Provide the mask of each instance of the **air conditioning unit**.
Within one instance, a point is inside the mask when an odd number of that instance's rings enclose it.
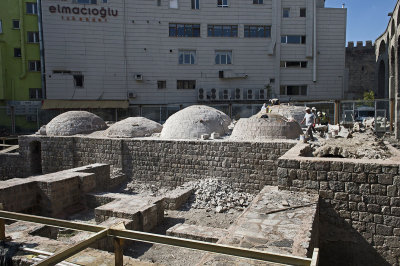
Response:
[[[127,95],[129,99],[132,99],[137,97],[136,93],[132,91],[128,91]]]
[[[257,89],[256,92],[255,99],[258,100],[263,100],[267,99],[267,91],[264,89]]]
[[[204,89],[203,88],[199,88],[198,91],[198,101],[205,101],[206,99],[206,93]]]
[[[219,100],[222,101],[229,101],[231,99],[230,90],[228,89],[220,89],[219,92]]]
[[[254,92],[253,89],[245,89],[244,92],[244,99],[247,100],[254,100],[255,98]]]
[[[141,74],[135,74],[135,80],[138,81],[142,81],[143,79],[143,75]]]
[[[236,101],[241,100],[243,99],[242,90],[243,89],[237,88],[236,88],[232,90],[232,100]]]
[[[213,101],[217,101],[218,99],[218,95],[219,97],[218,92],[218,90],[214,88],[213,87],[210,91],[209,96],[210,94],[210,100]]]

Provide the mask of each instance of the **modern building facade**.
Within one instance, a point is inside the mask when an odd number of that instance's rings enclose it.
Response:
[[[324,8],[324,0],[127,0],[42,0],[46,90],[47,100],[129,100],[130,105],[192,103],[212,101],[248,101],[263,100],[270,97],[303,101],[343,99],[345,76],[346,9]]]
[[[43,96],[42,91],[40,52],[38,22],[38,7],[36,1],[32,0],[4,0],[1,2],[0,15],[0,106],[12,106],[16,116],[16,121],[12,121],[19,127],[29,127],[30,121],[36,117],[36,107],[39,106]],[[1,108],[0,125],[10,124],[10,108]]]

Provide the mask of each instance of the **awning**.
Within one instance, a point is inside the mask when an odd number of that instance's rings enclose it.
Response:
[[[42,105],[42,109],[106,109],[110,108],[111,109],[116,108],[121,109],[125,109],[129,107],[129,101],[125,100],[44,100]]]

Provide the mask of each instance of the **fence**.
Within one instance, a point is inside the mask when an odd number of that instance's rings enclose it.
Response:
[[[393,117],[394,103],[386,99],[381,100],[369,101],[344,101],[304,102],[292,103],[293,105],[300,106],[316,107],[318,111],[327,113],[332,123],[353,123],[369,117],[375,118],[375,128],[377,132],[387,132],[393,129]],[[54,110],[43,110],[37,105],[30,105],[27,107],[20,106],[17,108],[6,106],[0,106],[0,135],[23,134],[29,134],[38,130],[41,126],[46,124],[58,115],[69,110],[62,109]],[[142,116],[158,122],[163,123],[173,114],[182,109],[193,104],[184,103],[179,105],[154,105],[132,106],[126,109],[84,109],[98,115],[106,121],[119,121],[128,117]],[[234,119],[247,118],[259,112],[261,108],[261,104],[228,103],[226,104],[208,104],[213,107],[227,114]]]
[[[162,235],[122,229],[114,227],[109,228],[97,225],[93,225],[37,216],[18,213],[4,211],[0,211],[0,241],[6,241],[5,224],[4,219],[19,221],[26,221],[51,226],[95,233],[88,238],[53,254],[36,265],[55,265],[85,249],[97,241],[106,237],[114,237],[115,266],[123,266],[123,239],[133,240],[151,243],[155,243],[187,248],[219,254],[229,255],[242,258],[259,260],[265,262],[269,262],[290,265],[295,265],[314,266],[318,265],[319,249],[315,247],[312,258],[305,258],[296,256],[286,255],[256,250],[252,250],[243,248],[217,244],[193,240]]]

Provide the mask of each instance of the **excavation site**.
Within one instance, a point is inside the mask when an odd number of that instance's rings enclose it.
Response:
[[[400,248],[400,168],[400,156],[396,141],[383,141],[368,124],[360,123],[349,126],[316,126],[315,141],[310,140],[298,120],[304,116],[304,108],[285,106],[234,121],[221,111],[210,107],[195,105],[186,108],[170,116],[163,125],[142,117],[131,117],[110,125],[94,113],[83,111],[70,111],[57,116],[35,134],[19,136],[18,143],[11,149],[0,151],[0,210],[1,265],[266,265],[397,265]]]

